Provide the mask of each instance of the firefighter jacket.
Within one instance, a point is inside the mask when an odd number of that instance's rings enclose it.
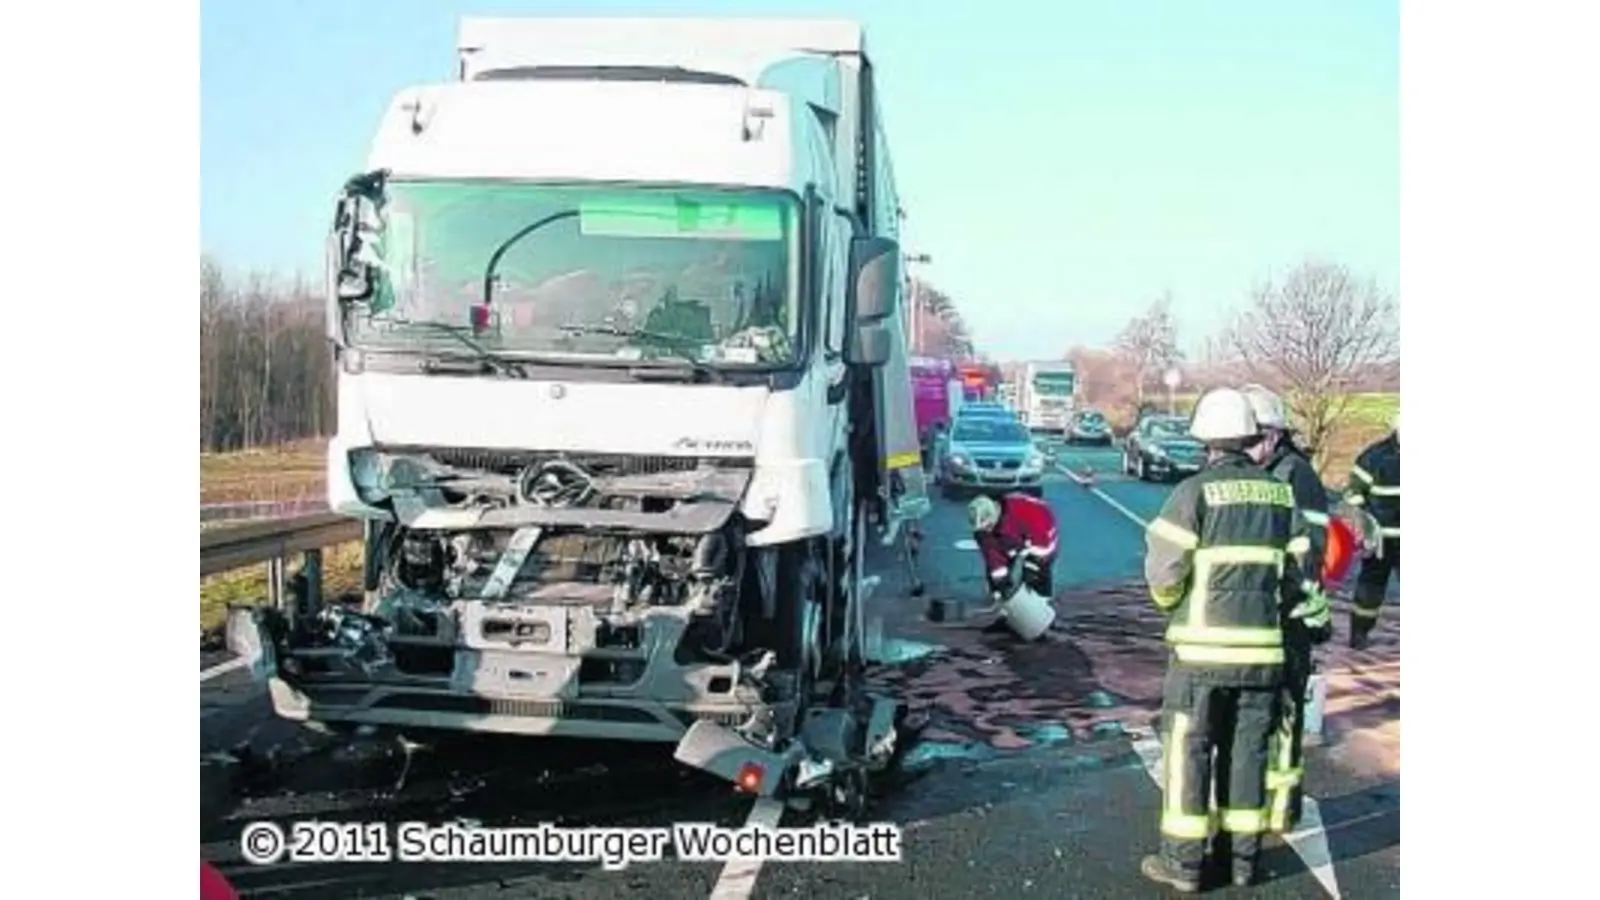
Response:
[[[998,521],[993,529],[975,535],[991,583],[997,583],[1006,577],[1017,554],[1027,549],[1043,560],[1052,560],[1056,554],[1058,537],[1056,519],[1049,505],[1044,501],[1025,494],[1011,493],[1000,499],[1001,513]]]
[[[1319,588],[1327,542],[1327,528],[1329,520],[1327,489],[1304,454],[1296,447],[1284,440],[1263,465],[1267,471],[1290,486],[1296,504],[1306,522],[1310,547],[1302,565],[1303,589],[1308,593],[1313,593]]]
[[[1398,538],[1400,522],[1400,451],[1398,435],[1392,434],[1364,449],[1352,467],[1346,493],[1347,503],[1365,508],[1379,523],[1384,538]]]
[[[1175,661],[1197,677],[1218,685],[1272,687],[1282,683],[1285,654],[1281,620],[1300,599],[1303,565],[1311,546],[1306,523],[1295,503],[1291,488],[1240,453],[1227,453],[1213,459],[1202,471],[1178,484],[1147,530],[1146,579],[1156,605],[1171,614],[1165,636]]]

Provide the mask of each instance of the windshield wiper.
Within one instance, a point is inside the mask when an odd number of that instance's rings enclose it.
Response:
[[[677,361],[685,364],[694,376],[704,379],[721,381],[723,373],[719,370],[707,365],[686,352],[674,349],[671,345],[683,341],[681,337],[665,333],[629,327],[625,328],[609,325],[566,324],[559,326],[560,330],[570,335],[603,335],[627,339],[640,338],[658,343],[665,346],[652,348]],[[630,371],[637,377],[651,370],[646,367],[636,367]]]
[[[486,369],[503,375],[526,379],[527,373],[521,364],[497,355],[468,336],[469,328],[451,323],[426,320],[408,320],[390,319],[391,324],[430,330],[450,336],[472,351]]]

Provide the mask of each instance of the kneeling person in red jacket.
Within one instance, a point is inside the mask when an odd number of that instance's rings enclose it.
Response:
[[[975,540],[982,555],[991,595],[1006,596],[1010,591],[1010,573],[1019,555],[1023,558],[1022,579],[1029,589],[1045,598],[1053,597],[1053,567],[1057,553],[1057,522],[1052,510],[1044,501],[1022,493],[1010,493],[998,500],[981,495],[969,503],[968,513]]]

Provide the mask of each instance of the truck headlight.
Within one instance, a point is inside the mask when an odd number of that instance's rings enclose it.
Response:
[[[1158,445],[1153,445],[1148,448],[1151,456],[1158,459],[1165,459],[1168,455],[1165,449]]]

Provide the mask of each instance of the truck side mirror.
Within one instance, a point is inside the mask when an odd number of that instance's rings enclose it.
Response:
[[[900,283],[900,254],[898,242],[879,236],[859,236],[852,240],[850,255],[850,271],[848,307],[853,313],[853,334],[847,349],[847,361],[851,364],[876,367],[887,363],[891,350],[889,320],[896,308]]]

